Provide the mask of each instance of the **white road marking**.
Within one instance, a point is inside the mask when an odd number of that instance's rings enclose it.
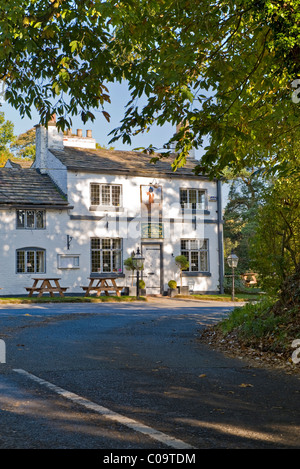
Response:
[[[21,369],[14,369],[14,371],[27,377],[35,381],[67,399],[86,408],[96,412],[106,418],[128,427],[137,432],[139,432],[166,445],[176,449],[195,449],[195,448],[181,440],[177,439],[157,430],[154,429],[135,420],[122,415],[88,400],[85,398],[57,386],[34,375]]]

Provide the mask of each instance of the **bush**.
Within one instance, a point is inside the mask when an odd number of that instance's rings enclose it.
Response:
[[[172,289],[176,289],[177,287],[177,282],[174,280],[170,280],[168,283],[169,288]]]
[[[139,287],[140,289],[144,289],[145,287],[145,281],[144,280],[140,280],[139,283]]]
[[[249,287],[246,287],[242,279],[237,275],[235,278],[234,286],[235,288],[235,293],[248,293],[249,291]],[[225,275],[223,284],[224,288],[224,292],[227,293],[231,294],[232,290],[232,277],[226,277]]]

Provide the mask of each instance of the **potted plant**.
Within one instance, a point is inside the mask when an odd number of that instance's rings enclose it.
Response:
[[[182,271],[188,269],[189,265],[188,259],[183,255],[179,255],[175,257],[175,261],[180,270],[180,282],[179,293],[181,294],[188,295],[189,293],[189,286],[182,286]]]
[[[125,287],[125,295],[134,296],[136,295],[136,288],[133,284],[135,267],[133,261],[132,257],[130,257],[126,259],[125,258],[124,263],[125,269],[132,272],[132,282],[131,286]]]
[[[170,280],[168,283],[168,288],[169,286],[168,292],[168,296],[173,297],[177,295],[178,294],[177,283],[175,280]]]
[[[141,279],[139,282],[139,287],[141,296],[146,296],[146,294],[145,281]]]

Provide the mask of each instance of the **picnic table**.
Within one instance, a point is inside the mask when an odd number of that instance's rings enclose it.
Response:
[[[109,291],[117,292],[116,293],[117,296],[121,296],[120,291],[124,288],[121,286],[117,286],[115,279],[117,277],[103,277],[99,278],[95,277],[89,277],[89,285],[87,286],[81,286],[82,289],[86,291],[85,296],[89,296],[91,291],[96,291],[96,296],[100,296],[101,292],[104,291],[106,296],[109,296]]]
[[[64,293],[67,289],[69,287],[61,287],[59,282],[60,278],[33,278],[34,282],[32,286],[33,287],[25,287],[29,294],[28,296],[30,297],[34,294],[32,293],[38,292],[38,297],[40,297],[45,293],[49,293],[51,297],[54,297],[54,293],[59,293],[60,297],[64,297]],[[40,285],[39,284],[38,286],[39,282],[41,282]]]

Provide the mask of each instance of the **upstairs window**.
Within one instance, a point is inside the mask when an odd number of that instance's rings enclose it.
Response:
[[[29,229],[33,230],[40,229],[44,229],[46,226],[46,211],[44,210],[17,210],[17,229]]]
[[[117,207],[121,207],[121,185],[107,184],[100,184],[92,183],[90,186],[90,194],[91,206]]]
[[[180,189],[180,202],[182,209],[201,210],[205,210],[206,208],[206,191],[202,189],[197,189],[184,188]]]

